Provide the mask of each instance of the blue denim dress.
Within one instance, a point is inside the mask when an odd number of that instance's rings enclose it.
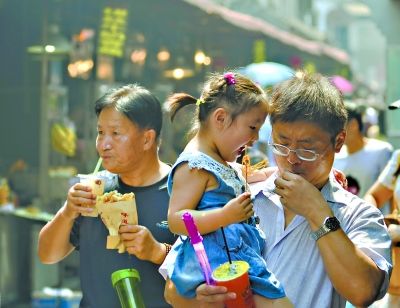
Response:
[[[254,219],[250,219],[251,223],[247,222],[232,224],[224,228],[228,246],[232,260],[244,260],[250,264],[249,276],[253,293],[272,299],[284,297],[285,293],[281,285],[274,275],[267,269],[265,261],[262,256],[265,243],[265,239],[261,230],[256,227]],[[174,172],[179,165],[186,162],[190,168],[203,169],[213,174],[217,180],[219,185],[216,189],[204,192],[196,210],[209,210],[215,208],[223,207],[228,201],[245,191],[244,179],[231,167],[221,164],[202,152],[183,152],[178,158],[172,169],[168,181],[168,191],[171,192]],[[165,262],[168,275],[175,285],[179,294],[185,297],[196,297],[196,287],[205,282],[203,274],[194,250],[188,237],[181,236],[174,245]],[[203,242],[209,261],[212,270],[228,261],[227,255],[222,233],[220,229],[214,232],[203,235]]]

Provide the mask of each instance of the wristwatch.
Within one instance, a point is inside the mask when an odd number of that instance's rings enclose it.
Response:
[[[320,228],[311,234],[312,238],[316,241],[323,236],[329,233],[330,232],[338,230],[340,228],[340,224],[339,220],[335,217],[334,216],[332,217],[326,217],[324,221]]]

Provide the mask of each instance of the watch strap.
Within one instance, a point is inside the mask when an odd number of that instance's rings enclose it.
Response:
[[[329,233],[337,230],[340,228],[340,224],[336,217],[332,216],[334,217],[326,217],[322,225],[315,231],[311,233],[312,238],[316,241],[320,238]]]

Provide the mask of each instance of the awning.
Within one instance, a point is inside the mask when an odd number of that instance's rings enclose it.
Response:
[[[219,16],[223,19],[231,24],[246,30],[262,33],[269,37],[276,39],[284,44],[292,46],[300,50],[313,55],[325,55],[343,64],[349,64],[349,55],[344,50],[316,41],[308,40],[292,33],[280,29],[268,22],[259,18],[235,11],[214,3],[209,0],[183,0],[183,1],[199,8],[209,14],[214,14]]]

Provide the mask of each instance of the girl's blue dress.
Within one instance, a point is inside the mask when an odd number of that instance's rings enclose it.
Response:
[[[232,260],[243,260],[248,262],[250,266],[249,275],[252,291],[256,294],[272,299],[284,297],[285,293],[281,285],[274,275],[267,269],[265,261],[262,256],[265,243],[263,232],[255,226],[255,219],[250,219],[251,223],[247,222],[237,223],[224,227],[226,237]],[[171,192],[174,174],[177,167],[184,162],[188,163],[189,168],[203,169],[213,174],[217,180],[219,185],[216,189],[204,192],[196,210],[207,210],[222,207],[233,198],[245,191],[245,180],[232,167],[226,166],[216,161],[209,156],[201,152],[183,152],[178,158],[171,171],[168,181],[168,191]],[[188,237],[181,236],[174,245],[163,265],[167,270],[168,275],[175,285],[179,294],[185,297],[196,297],[196,288],[205,281],[202,271],[193,248]],[[228,260],[221,229],[211,233],[203,235],[203,242],[209,261],[212,270]]]

